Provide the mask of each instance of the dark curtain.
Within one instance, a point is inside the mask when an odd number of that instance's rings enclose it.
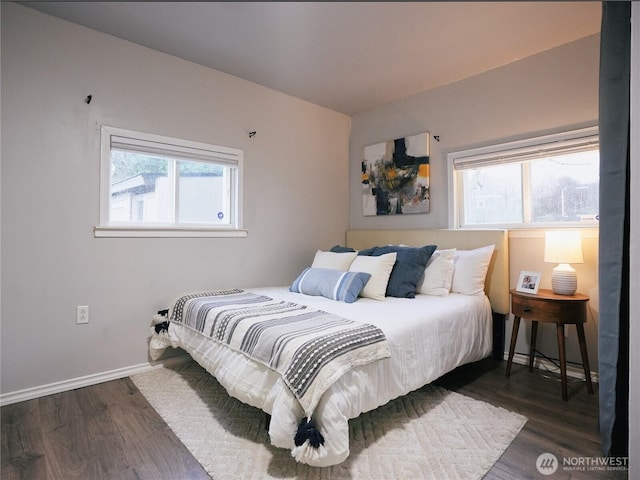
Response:
[[[630,94],[631,2],[605,1],[602,10],[599,91],[600,192],[599,285],[599,336],[598,341],[600,388],[599,394],[600,408],[600,429],[603,454],[609,456],[627,456],[628,448],[629,347],[629,211],[630,183],[629,179],[630,157],[629,141],[630,123]]]

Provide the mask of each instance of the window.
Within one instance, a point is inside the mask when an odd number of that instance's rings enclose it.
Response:
[[[448,154],[448,162],[450,177],[450,218],[456,228],[470,228],[482,226],[519,227],[535,227],[579,225],[592,226],[597,225],[599,198],[599,151],[597,127]]]
[[[96,228],[96,236],[243,236],[247,233],[241,229],[241,213],[240,196],[243,152],[240,150],[103,126],[101,134],[101,199],[100,226]]]

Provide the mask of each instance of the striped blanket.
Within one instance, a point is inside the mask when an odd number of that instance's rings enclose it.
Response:
[[[322,395],[339,377],[355,366],[363,365],[390,356],[390,349],[382,331],[375,326],[346,319],[339,316],[288,301],[275,300],[269,297],[238,289],[193,294],[179,297],[169,309],[169,321],[182,324],[236,351],[240,352],[278,372],[289,389],[300,403],[306,415],[310,418]]]

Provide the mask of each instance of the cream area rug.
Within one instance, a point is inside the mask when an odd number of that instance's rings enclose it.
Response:
[[[520,415],[436,386],[429,385],[350,421],[350,455],[343,463],[331,467],[319,468],[297,463],[288,450],[272,447],[265,426],[265,413],[230,397],[219,383],[193,360],[178,366],[159,368],[131,377],[136,386],[214,480],[263,480],[267,479],[326,480],[351,479],[374,480],[415,480],[480,479],[496,462],[525,424],[526,418]]]

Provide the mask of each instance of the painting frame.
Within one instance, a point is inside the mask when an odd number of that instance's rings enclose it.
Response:
[[[522,270],[520,274],[516,287],[516,291],[523,293],[528,293],[534,295],[536,295],[538,291],[541,278],[541,272],[530,271]]]
[[[415,134],[364,146],[361,165],[362,173],[363,216],[381,216],[405,214],[430,213],[430,132],[422,132]]]

